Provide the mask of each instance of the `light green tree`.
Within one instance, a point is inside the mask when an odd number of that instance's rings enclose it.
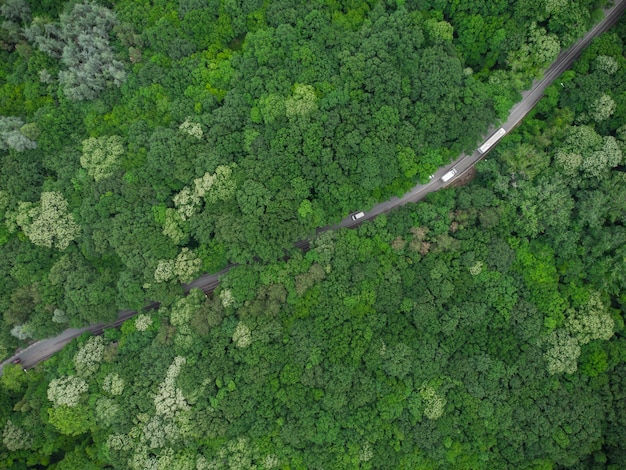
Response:
[[[95,410],[96,420],[104,426],[109,426],[113,424],[120,410],[120,405],[118,404],[112,399],[105,397],[101,397],[96,401]]]
[[[89,376],[97,371],[100,363],[102,362],[104,350],[104,341],[102,336],[92,336],[85,342],[75,355],[73,359],[78,375],[83,376]]]
[[[576,175],[578,171],[582,164],[583,158],[580,153],[570,152],[566,151],[562,149],[558,149],[555,153],[554,158],[555,165],[567,176],[571,176]]]
[[[619,65],[616,59],[610,56],[604,55],[598,55],[594,62],[595,67],[597,70],[601,70],[605,72],[610,75],[611,75],[618,71]]]
[[[548,372],[551,374],[564,373],[573,374],[577,369],[577,360],[581,353],[581,349],[578,340],[563,329],[559,329],[552,332],[546,340],[548,347],[544,355],[547,365]]]
[[[54,247],[60,250],[66,249],[69,245],[80,233],[81,229],[67,209],[69,205],[60,192],[42,192],[39,204],[20,202],[15,219],[16,223],[33,244],[50,248]]]
[[[314,88],[310,85],[296,83],[293,87],[292,95],[285,100],[285,107],[287,118],[303,117],[308,115],[317,110],[317,99]]]
[[[191,118],[187,118],[179,127],[180,131],[197,139],[201,139],[203,135],[203,131],[201,126],[199,123],[195,123],[189,120]]]
[[[165,211],[165,219],[163,225],[163,231],[162,233],[170,238],[177,244],[181,244],[186,240],[187,236],[182,228],[185,220],[181,214],[185,212],[185,217],[190,217],[195,209],[191,206],[183,206],[177,210],[168,207]],[[183,211],[179,210],[183,208]]]
[[[192,251],[188,248],[181,248],[181,251],[174,261],[173,272],[180,282],[188,282],[194,279],[195,276],[202,266],[202,260]]]
[[[598,292],[594,292],[587,303],[580,308],[568,310],[564,326],[570,334],[576,338],[580,344],[586,344],[595,339],[609,340],[614,335],[614,322],[609,311],[603,303]]]
[[[95,424],[94,419],[89,409],[86,405],[72,406],[63,405],[48,409],[49,421],[62,434],[74,436],[82,434],[86,432]]]
[[[599,122],[607,120],[614,113],[616,109],[616,104],[614,100],[608,94],[603,94],[591,103],[588,111],[589,115],[594,121]]]
[[[27,382],[28,377],[25,373],[21,365],[17,364],[8,364],[4,366],[2,377],[0,375],[0,382],[3,388],[10,391],[14,392],[18,392],[24,387]]]
[[[109,393],[114,396],[121,395],[125,386],[125,382],[117,373],[113,372],[105,376],[103,382],[102,387],[105,392]]]
[[[615,167],[621,163],[623,156],[622,151],[615,137],[611,136],[607,136],[603,138],[602,146],[597,150],[584,154],[581,169],[587,176],[599,178],[606,174],[607,170]]]
[[[87,383],[81,378],[77,376],[65,376],[57,379],[54,379],[49,383],[47,393],[48,399],[54,403],[55,407],[62,406],[72,407],[78,405],[82,396],[88,389]]]
[[[32,439],[29,433],[22,428],[14,424],[11,419],[8,419],[3,430],[3,443],[10,452],[28,448],[32,445]]]
[[[120,168],[120,158],[124,151],[123,142],[121,137],[116,134],[111,136],[104,136],[96,138],[92,137],[87,139],[82,142],[83,152],[80,158],[81,165],[96,182],[110,177]]]
[[[149,315],[145,314],[139,314],[135,319],[135,326],[138,331],[145,331],[152,325],[153,321],[152,319]]]
[[[535,74],[546,65],[553,61],[558,55],[560,51],[560,44],[559,40],[555,35],[547,33],[545,29],[537,26],[536,23],[532,23],[530,27],[527,39],[522,45],[519,50],[510,52],[507,60],[514,72],[523,72],[531,74]]]
[[[252,341],[252,337],[250,328],[242,322],[240,321],[237,325],[233,334],[232,340],[238,348],[244,348],[250,345]]]
[[[424,29],[426,33],[428,38],[432,43],[439,44],[446,42],[451,42],[453,38],[454,28],[451,24],[446,21],[438,21],[434,18],[430,18],[424,22]]]
[[[266,124],[271,124],[286,113],[285,106],[285,98],[279,95],[271,94],[258,100],[258,106],[252,109],[251,114],[253,121],[259,123],[262,121]]]
[[[433,420],[440,418],[443,414],[447,400],[438,393],[433,386],[426,385],[420,389],[420,395],[424,403],[424,414],[428,419]]]

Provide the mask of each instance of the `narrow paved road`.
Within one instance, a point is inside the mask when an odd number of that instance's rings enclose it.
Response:
[[[502,126],[507,132],[514,128],[537,103],[543,95],[547,87],[560,75],[572,65],[574,61],[595,37],[611,28],[619,19],[626,9],[626,0],[619,0],[612,8],[605,10],[605,18],[595,26],[579,41],[569,49],[562,52],[546,71],[542,79],[534,81],[531,89],[522,93],[522,100],[512,108],[507,120]],[[329,230],[358,226],[365,220],[373,219],[378,215],[410,202],[420,201],[428,194],[449,185],[465,173],[486,155],[475,152],[470,155],[463,154],[451,164],[438,170],[429,183],[417,185],[401,198],[395,197],[377,205],[367,212],[364,217],[355,222],[349,216],[336,225],[318,229],[318,233]],[[119,312],[118,321],[108,325],[100,324],[80,329],[68,329],[57,337],[36,342],[13,357],[0,364],[0,375],[4,365],[19,356],[22,366],[26,369],[51,356],[74,338],[87,331],[98,334],[105,328],[118,326],[137,312],[128,310]],[[208,293],[213,291],[219,283],[219,278],[236,265],[230,265],[220,272],[210,275],[205,275],[183,286],[186,292],[193,288],[199,288]],[[456,177],[444,184],[440,178],[452,168],[456,168],[458,172]],[[294,245],[302,249],[308,249],[308,240],[301,240]],[[158,305],[153,303],[149,308]],[[485,138],[492,133],[493,128]]]

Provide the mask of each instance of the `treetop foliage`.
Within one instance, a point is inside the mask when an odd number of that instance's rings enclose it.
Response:
[[[83,336],[28,373],[10,363],[0,381],[0,467],[102,468],[616,468],[624,467],[624,288],[626,284],[624,214],[624,24],[597,39],[516,130],[501,141],[467,186],[434,193],[423,203],[403,207],[352,230],[314,234],[316,229],[406,190],[463,151],[474,149],[488,126],[505,116],[519,94],[556,54],[587,30],[603,2],[306,1],[42,2],[10,0],[0,6],[5,21],[0,34],[0,307],[0,356],[5,357],[30,338],[51,336],[66,328],[116,320],[118,309],[141,308],[154,299],[162,305],[96,337]],[[184,298],[181,283],[237,262],[211,297],[195,289]],[[294,241],[311,238],[311,251],[293,250]]]

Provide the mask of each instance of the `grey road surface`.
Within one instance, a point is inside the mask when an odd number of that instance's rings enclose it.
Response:
[[[605,18],[588,32],[583,38],[570,48],[562,52],[546,71],[543,78],[535,81],[530,89],[522,93],[522,100],[513,107],[506,122],[501,125],[507,132],[514,128],[537,103],[543,95],[547,87],[560,75],[571,66],[574,61],[595,37],[610,29],[619,19],[626,9],[626,0],[618,0],[612,8],[605,10]],[[410,202],[418,202],[428,194],[449,185],[464,174],[486,155],[475,152],[470,155],[462,154],[451,164],[438,170],[429,183],[417,185],[401,198],[396,197],[375,206],[365,213],[364,217],[355,222],[349,215],[338,224],[318,229],[318,233],[333,229],[354,227],[383,213]],[[0,375],[4,365],[17,357],[21,358],[21,364],[26,369],[51,356],[74,338],[86,331],[98,334],[105,328],[118,326],[137,312],[128,310],[119,312],[119,319],[112,324],[106,325],[101,324],[79,329],[68,329],[57,337],[36,342],[6,361],[0,364]],[[236,265],[230,265],[216,274],[205,275],[183,286],[186,292],[193,288],[200,288],[207,294],[215,289],[219,283],[219,278]],[[458,173],[454,178],[444,184],[440,178],[452,168],[456,168]],[[308,240],[297,241],[295,246],[302,249],[308,249]],[[491,128],[486,138],[495,130]]]
[[[85,332],[90,332],[96,334],[101,334],[105,328],[120,326],[126,320],[134,315],[138,312],[131,310],[118,311],[118,320],[110,324],[98,324],[78,329],[74,328],[67,329],[56,337],[38,341],[27,347],[11,358],[0,364],[0,374],[1,376],[5,364],[9,363],[17,357],[20,357],[22,368],[27,369],[48,358],[58,351],[73,339]]]

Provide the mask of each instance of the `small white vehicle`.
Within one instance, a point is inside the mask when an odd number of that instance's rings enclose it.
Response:
[[[357,213],[352,215],[351,217],[353,221],[360,219],[365,216],[365,213],[363,212],[359,212]]]
[[[449,171],[441,177],[441,179],[444,183],[447,182],[453,178],[457,173],[457,172],[456,168],[453,168],[453,169]]]

